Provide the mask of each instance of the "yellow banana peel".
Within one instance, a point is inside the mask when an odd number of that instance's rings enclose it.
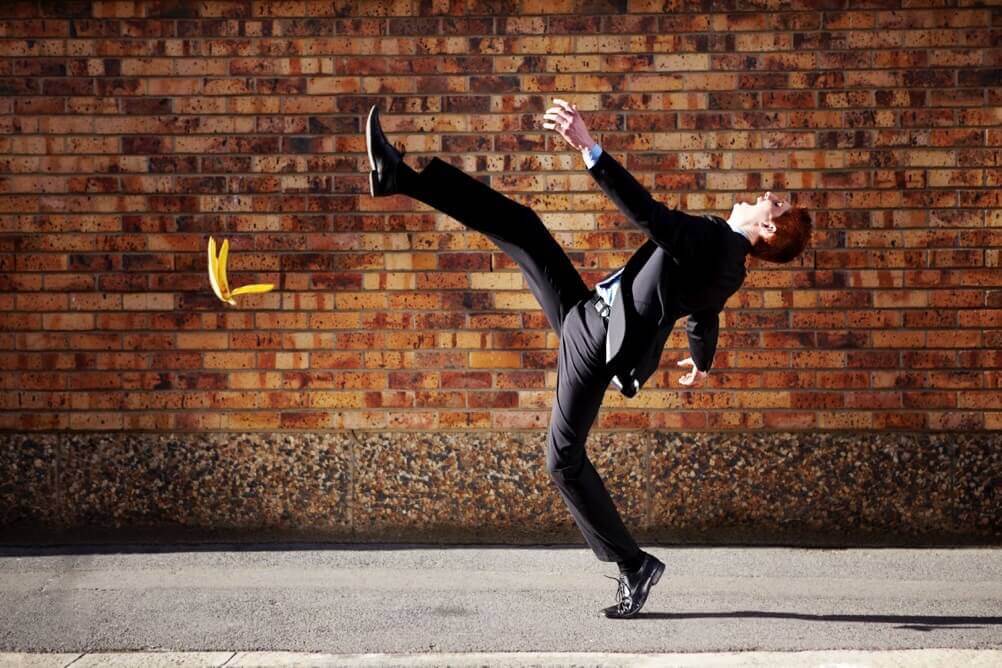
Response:
[[[274,289],[274,284],[253,284],[239,287],[231,291],[228,284],[227,276],[228,240],[223,241],[218,259],[216,255],[216,245],[214,239],[210,236],[208,248],[208,267],[210,284],[214,292],[219,299],[232,305],[236,305],[235,296],[245,294],[265,293]]]

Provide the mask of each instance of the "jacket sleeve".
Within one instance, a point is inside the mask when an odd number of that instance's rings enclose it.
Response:
[[[692,215],[659,202],[617,161],[607,151],[603,151],[594,165],[588,170],[600,187],[630,221],[645,232],[655,243],[671,255],[679,264],[699,267],[717,251],[719,237],[716,227],[704,217]]]
[[[719,315],[717,311],[710,310],[696,312],[688,316],[686,323],[686,331],[688,339],[690,352],[697,369],[706,372],[710,371],[715,353],[718,335],[719,323]]]

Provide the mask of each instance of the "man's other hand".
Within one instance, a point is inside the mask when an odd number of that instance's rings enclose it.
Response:
[[[679,378],[679,383],[684,386],[691,387],[699,387],[705,384],[708,376],[708,372],[698,370],[692,358],[689,357],[676,363],[681,367],[691,366],[690,371]]]
[[[543,126],[546,129],[556,130],[572,148],[581,151],[591,148],[595,143],[589,133],[583,120],[577,110],[576,105],[561,99],[554,99],[554,105],[545,112]]]

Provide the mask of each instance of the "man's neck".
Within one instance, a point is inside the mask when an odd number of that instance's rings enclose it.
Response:
[[[750,233],[745,230],[740,226],[732,223],[730,219],[727,219],[727,222],[731,229],[737,233],[741,234],[746,237],[749,241],[753,243]]]

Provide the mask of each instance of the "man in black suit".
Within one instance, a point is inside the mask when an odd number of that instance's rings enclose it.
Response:
[[[676,320],[684,315],[691,356],[677,363],[690,370],[678,380],[685,387],[698,387],[706,381],[716,348],[719,312],[745,279],[745,257],[749,254],[768,261],[787,262],[799,255],[809,239],[811,224],[807,212],[767,192],[753,204],[737,202],[727,220],[710,214],[692,215],[657,202],[637,180],[591,138],[576,106],[559,99],[544,115],[543,127],[557,131],[570,146],[580,151],[591,175],[627,218],[649,237],[621,268],[589,289],[536,213],[435,156],[420,173],[411,169],[381,131],[377,107],[371,108],[366,127],[372,196],[403,194],[425,203],[487,236],[516,262],[559,339],[556,392],[547,436],[546,467],[584,538],[599,559],[619,564],[617,602],[601,611],[613,619],[636,616],[666,567],[662,561],[640,549],[626,528],[604,484],[585,453],[585,442],[610,382],[625,396],[633,397],[657,368],[663,348]]]

